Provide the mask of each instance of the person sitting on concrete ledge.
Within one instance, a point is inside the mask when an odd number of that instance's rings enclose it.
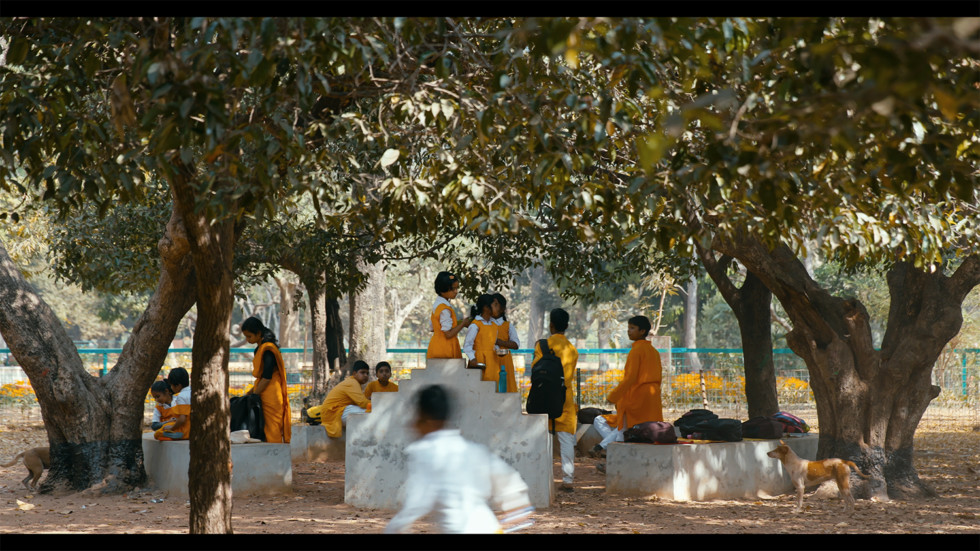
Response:
[[[390,380],[392,373],[391,365],[386,361],[380,361],[375,368],[375,373],[378,379],[368,383],[364,390],[364,395],[369,401],[374,392],[398,392],[398,385]]]
[[[330,390],[320,409],[320,419],[328,435],[333,438],[342,437],[344,425],[345,427],[350,414],[365,413],[370,411],[370,402],[362,391],[362,385],[366,383],[369,377],[369,366],[366,362],[359,360],[352,365],[350,376]]]
[[[592,457],[603,457],[609,443],[616,441],[622,443],[624,430],[636,424],[654,421],[663,421],[661,398],[662,367],[659,353],[647,338],[651,327],[649,319],[644,316],[636,316],[628,319],[628,336],[633,342],[626,360],[623,380],[608,394],[607,401],[616,405],[616,413],[607,415],[596,416],[593,426],[604,439],[589,452]]]

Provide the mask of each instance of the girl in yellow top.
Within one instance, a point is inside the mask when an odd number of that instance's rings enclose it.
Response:
[[[501,293],[497,293],[492,296],[499,302],[501,309],[500,316],[493,320],[498,327],[498,337],[496,342],[498,362],[505,367],[507,378],[507,392],[517,392],[517,387],[516,378],[513,360],[510,350],[517,350],[520,346],[520,341],[516,330],[507,319],[506,314],[507,303],[505,298]]]
[[[285,368],[275,334],[270,330],[256,317],[250,317],[241,324],[242,332],[249,344],[258,344],[253,360],[253,375],[256,379],[251,389],[245,394],[256,394],[260,396],[264,417],[264,425],[265,441],[269,443],[289,443],[291,438],[291,415],[288,399]]]
[[[430,318],[433,333],[427,351],[426,358],[462,358],[457,334],[471,323],[472,318],[465,318],[461,321],[457,322],[455,310],[449,301],[457,297],[459,286],[459,280],[453,273],[442,271],[437,275],[434,286],[438,297],[434,303]]]
[[[481,380],[497,382],[499,377],[499,366],[495,349],[499,327],[492,320],[500,315],[501,311],[500,304],[492,295],[483,294],[478,299],[476,304],[471,311],[471,315],[474,319],[469,326],[463,349],[469,359],[467,367],[476,369],[481,363],[483,371]]]
[[[398,392],[398,385],[390,380],[392,372],[390,364],[385,361],[381,361],[376,365],[375,370],[377,380],[369,382],[364,389],[363,394],[369,401],[373,393],[378,392]]]
[[[167,381],[157,381],[151,385],[150,393],[157,403],[151,422],[151,427],[154,431],[154,438],[158,440],[185,440],[189,438],[190,426],[190,404],[178,395],[174,395]]]

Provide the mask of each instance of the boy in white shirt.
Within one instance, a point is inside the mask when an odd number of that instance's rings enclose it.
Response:
[[[468,441],[461,436],[459,430],[444,428],[450,412],[449,397],[445,389],[437,384],[422,388],[418,395],[415,429],[422,437],[407,447],[409,472],[406,481],[405,503],[385,528],[384,533],[405,533],[415,521],[431,512],[442,533],[501,533],[502,527],[488,502],[492,502],[497,509],[509,512],[514,520],[526,519],[531,510],[527,487],[518,472],[484,446]]]

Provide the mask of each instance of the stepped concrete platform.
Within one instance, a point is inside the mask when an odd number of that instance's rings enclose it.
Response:
[[[290,446],[291,458],[293,462],[328,461],[344,461],[346,452],[346,431],[338,438],[332,438],[327,435],[326,430],[323,425],[302,425],[292,425]]]
[[[264,495],[287,494],[292,492],[292,475],[289,444],[248,443],[231,445],[232,471],[232,491],[236,494],[259,494]],[[142,444],[145,468],[151,485],[157,489],[168,492],[171,496],[188,497],[189,441],[159,441],[154,439],[152,431],[142,434]]]
[[[706,501],[716,499],[762,498],[793,492],[793,486],[780,461],[765,455],[779,444],[779,440],[744,440],[739,442],[665,445],[615,442],[608,445],[606,464],[606,485],[608,493],[635,496],[656,496],[677,501]],[[815,460],[818,440],[817,434],[807,434],[801,437],[783,437],[784,442],[802,459]]]
[[[519,393],[497,393],[494,382],[480,381],[480,371],[465,369],[462,359],[428,359],[426,369],[413,369],[409,380],[399,381],[398,393],[377,393],[372,396],[372,413],[352,415],[348,420],[345,474],[345,502],[353,506],[376,509],[397,510],[404,501],[403,483],[407,475],[407,458],[405,447],[418,438],[412,426],[415,414],[416,392],[430,384],[441,384],[451,392],[455,408],[446,426],[459,429],[465,438],[485,445],[518,471],[529,487],[529,495],[532,505],[540,509],[550,506],[553,493],[552,440],[549,433],[547,415],[529,415],[523,413]]]

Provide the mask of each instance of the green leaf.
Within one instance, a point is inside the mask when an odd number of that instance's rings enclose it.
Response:
[[[397,149],[387,149],[382,156],[380,160],[380,167],[385,168],[391,165],[397,161],[400,155],[400,151]]]

